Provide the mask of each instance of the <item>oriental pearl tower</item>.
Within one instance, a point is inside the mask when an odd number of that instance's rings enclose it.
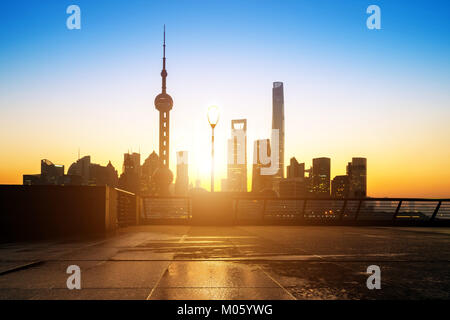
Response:
[[[152,178],[156,183],[158,187],[158,195],[169,195],[169,186],[173,180],[173,174],[169,168],[169,127],[170,111],[173,106],[173,101],[170,95],[166,91],[166,79],[168,74],[166,70],[166,63],[165,50],[166,46],[165,41],[165,24],[164,27],[163,54],[163,68],[161,72],[162,82],[162,92],[156,96],[154,101],[155,107],[160,112],[159,131],[159,149],[160,167],[154,173]]]

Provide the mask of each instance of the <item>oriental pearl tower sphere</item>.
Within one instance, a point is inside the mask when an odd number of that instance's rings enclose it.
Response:
[[[173,174],[169,168],[169,127],[170,111],[173,106],[173,101],[170,95],[166,91],[166,79],[168,74],[166,70],[165,43],[165,25],[164,28],[163,55],[163,68],[161,73],[162,81],[162,92],[156,96],[154,103],[156,109],[160,112],[159,131],[159,154],[161,165],[154,173],[152,178],[156,183],[158,187],[158,194],[164,196],[169,195],[169,186],[173,180]]]

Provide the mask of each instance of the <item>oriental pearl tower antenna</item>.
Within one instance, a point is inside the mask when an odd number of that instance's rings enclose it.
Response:
[[[162,165],[168,168],[169,166],[169,131],[170,111],[173,106],[173,101],[170,95],[167,94],[166,89],[166,79],[168,74],[166,70],[166,63],[165,50],[166,46],[165,41],[165,25],[164,28],[163,55],[163,68],[161,72],[162,82],[162,91],[155,99],[154,103],[156,108],[160,113],[160,123],[159,150],[159,154]]]
[[[165,195],[169,193],[168,188],[173,179],[173,175],[169,168],[169,131],[170,111],[173,106],[173,101],[170,95],[166,91],[166,79],[168,74],[166,70],[166,62],[165,51],[166,47],[165,38],[165,26],[164,24],[163,57],[163,68],[161,72],[162,82],[162,92],[156,96],[154,103],[156,109],[160,112],[159,131],[159,155],[161,166],[153,175],[159,186],[159,195]]]

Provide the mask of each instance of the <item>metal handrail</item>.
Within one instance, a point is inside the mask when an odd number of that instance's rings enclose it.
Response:
[[[267,217],[267,221],[281,219],[320,220],[325,218],[340,222],[352,220],[354,221],[391,220],[393,224],[397,221],[408,221],[403,218],[410,216],[413,221],[425,221],[432,222],[436,220],[444,203],[450,203],[450,199],[438,198],[353,198],[334,198],[330,197],[324,198],[302,197],[265,197],[249,193],[248,195],[229,195],[230,200],[234,202],[233,212],[231,213],[236,220],[244,219],[259,220],[264,221]],[[187,201],[188,219],[192,215],[191,208],[192,199],[197,197],[187,196],[145,196],[141,198],[148,199],[175,200],[183,199]],[[259,217],[250,216],[246,217],[246,207],[240,206],[242,201],[262,201],[259,207]],[[289,201],[294,201],[304,201],[300,204],[288,205],[288,212],[280,206],[280,214],[276,213],[277,208],[273,209],[268,202]],[[407,202],[418,202],[422,203],[422,207],[410,210],[402,208],[413,208],[415,206],[408,207]],[[326,214],[327,204],[322,202],[331,202],[329,209],[332,214]],[[443,212],[448,215],[448,205],[446,205]],[[419,218],[411,216],[415,214],[419,214]],[[389,207],[382,204],[389,202]],[[372,202],[379,202],[373,206]],[[437,203],[436,207],[430,203]],[[391,218],[388,218],[390,213]]]

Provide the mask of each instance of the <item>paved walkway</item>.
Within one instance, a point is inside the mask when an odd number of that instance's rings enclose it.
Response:
[[[114,237],[101,240],[81,241],[23,243],[0,245],[0,299],[361,299],[391,299],[450,298],[450,228],[416,228],[281,226],[194,227],[186,226],[139,226],[123,229]],[[66,286],[67,277],[66,270],[69,265],[78,265],[81,269],[81,290],[68,290]],[[366,284],[368,265],[378,265],[381,269],[381,290],[368,290]]]

